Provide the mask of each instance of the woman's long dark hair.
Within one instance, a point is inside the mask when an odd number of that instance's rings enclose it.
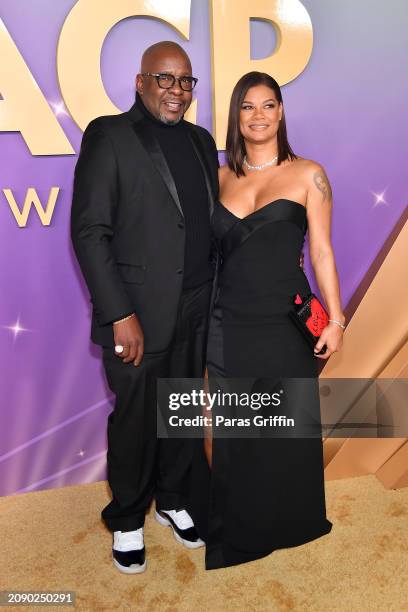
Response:
[[[282,103],[282,97],[281,90],[278,84],[271,76],[266,73],[252,71],[242,76],[236,84],[233,91],[230,104],[226,145],[226,151],[229,168],[234,171],[237,177],[245,175],[243,168],[243,162],[246,151],[244,140],[240,131],[240,115],[242,104],[249,89],[258,85],[264,85],[273,90],[278,101]],[[297,159],[288,142],[287,134],[285,116],[283,111],[277,134],[278,150],[278,157],[277,166],[287,159]]]

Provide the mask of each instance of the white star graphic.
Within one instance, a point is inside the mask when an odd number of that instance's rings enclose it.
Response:
[[[388,207],[389,203],[385,200],[385,191],[387,190],[383,190],[381,193],[377,193],[373,192],[372,193],[375,199],[374,206],[373,205],[374,208],[381,205],[387,205]]]
[[[21,326],[20,321],[20,320],[19,316],[15,324],[10,326],[2,326],[6,329],[8,329],[14,333],[14,339],[18,338],[17,337],[21,332],[30,331],[30,330]]]
[[[68,117],[68,112],[67,112],[64,104],[62,100],[58,102],[50,102],[50,104],[54,110],[56,116],[63,115],[67,115]]]

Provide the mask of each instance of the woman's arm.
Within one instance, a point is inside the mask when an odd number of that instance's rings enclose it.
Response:
[[[338,277],[330,235],[331,231],[332,196],[330,184],[323,168],[314,162],[309,162],[306,169],[307,195],[306,205],[309,236],[310,257],[318,286],[327,308],[329,314],[329,318],[343,324],[345,323],[345,317],[342,311]],[[342,344],[343,330],[337,323],[331,322],[323,331],[314,351],[318,353],[325,343],[328,349],[325,354],[316,356],[325,360],[334,352],[340,350]]]

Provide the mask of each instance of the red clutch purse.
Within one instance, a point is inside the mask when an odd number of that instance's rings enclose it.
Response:
[[[303,298],[297,293],[293,303],[293,310],[289,312],[289,316],[296,326],[301,332],[313,350],[323,330],[329,324],[329,315],[317,297],[312,292],[309,295]],[[324,345],[318,354],[322,354],[326,352],[327,347]]]

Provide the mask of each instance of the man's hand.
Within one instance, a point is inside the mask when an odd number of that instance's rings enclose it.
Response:
[[[300,259],[299,264],[303,271],[304,263],[304,254],[302,250],[300,257]]]
[[[144,335],[140,323],[136,316],[134,316],[124,321],[113,324],[113,329],[115,346],[119,345],[123,346],[124,351],[119,354],[115,353],[118,357],[122,358],[124,363],[129,363],[133,361],[135,366],[139,366],[142,360],[144,351]]]

